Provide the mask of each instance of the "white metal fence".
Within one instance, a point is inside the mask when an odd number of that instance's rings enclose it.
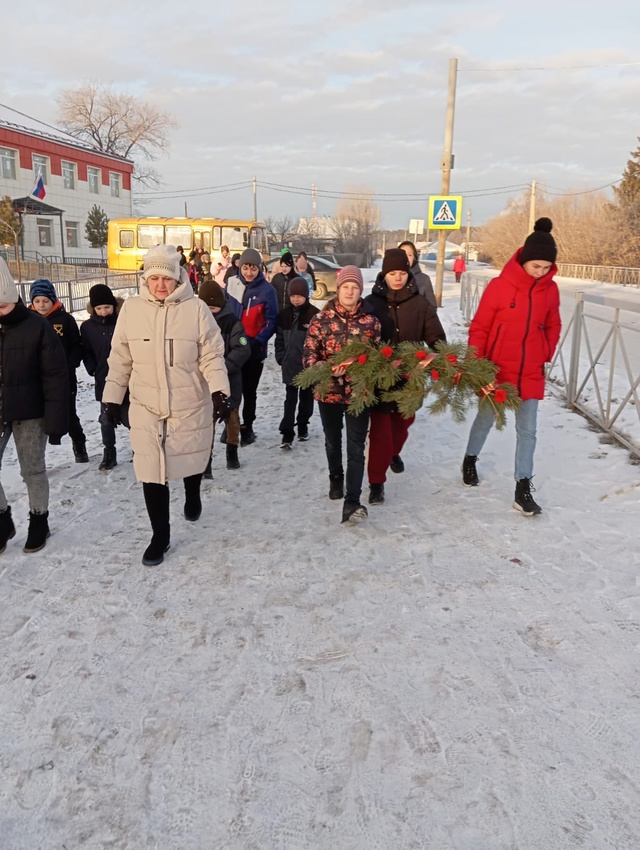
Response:
[[[640,459],[640,301],[613,296],[576,292],[574,309],[569,321],[565,323],[557,350],[547,372],[550,387],[564,398],[568,406],[578,411]],[[460,308],[466,321],[471,321],[488,282],[495,276],[495,272],[485,274],[464,274],[461,281]]]
[[[88,300],[90,287],[99,283],[107,284],[114,292],[121,291],[126,291],[130,294],[136,294],[139,290],[140,273],[135,271],[130,273],[108,274],[95,274],[90,277],[53,281],[58,297],[68,311],[72,312],[84,310]],[[30,283],[19,283],[17,286],[24,303],[29,305],[30,301],[29,295]]]
[[[638,287],[640,286],[640,268],[609,266],[599,266],[579,264],[559,263],[557,275],[576,279],[598,281],[605,283],[620,284],[624,286],[628,285]]]

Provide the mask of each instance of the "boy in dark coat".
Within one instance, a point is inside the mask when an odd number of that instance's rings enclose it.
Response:
[[[238,458],[238,446],[240,442],[240,427],[239,408],[242,398],[242,368],[251,356],[251,349],[242,324],[236,317],[219,284],[214,279],[203,283],[200,287],[198,295],[209,308],[219,326],[225,344],[225,364],[229,379],[231,412],[220,442],[226,442],[226,455],[227,469],[238,469],[240,466]],[[204,478],[211,479],[211,457],[204,473]]]
[[[293,379],[302,369],[303,350],[308,328],[312,318],[319,312],[318,308],[310,304],[308,283],[303,277],[296,277],[289,283],[289,295],[290,305],[279,313],[275,339],[275,357],[282,370],[282,379],[286,387],[286,396],[284,404],[284,414],[279,429],[282,435],[281,449],[291,449],[295,434],[294,422],[297,426],[298,438],[301,442],[308,440],[308,424],[313,412],[313,388],[301,389],[293,385]],[[295,418],[297,406],[298,410],[297,422]]]
[[[120,308],[124,302],[121,298],[116,299],[111,289],[106,284],[98,284],[90,288],[87,310],[91,317],[81,325],[80,333],[82,346],[82,358],[88,374],[95,379],[95,396],[100,405],[100,421],[104,449],[103,458],[99,466],[99,471],[109,471],[117,465],[115,428],[107,418],[101,402],[108,370],[108,359],[111,349],[111,344]],[[123,424],[128,428],[128,399],[125,399],[120,411]]]
[[[294,269],[294,260],[291,253],[288,249],[281,252],[280,263],[280,270],[272,276],[271,283],[276,290],[278,302],[278,310],[281,311],[289,306],[290,282],[300,275]]]
[[[43,548],[49,535],[48,516],[49,489],[45,459],[46,444],[59,445],[68,428],[69,408],[69,376],[64,351],[57,335],[49,323],[35,312],[28,309],[19,298],[18,290],[4,260],[0,257],[0,371],[1,381],[0,404],[0,463],[9,440],[13,434],[22,478],[26,484],[29,500],[29,529],[24,552],[36,552]],[[5,549],[8,541],[15,536],[15,527],[3,488],[0,483],[0,555]]]
[[[76,320],[67,312],[58,298],[53,284],[48,279],[37,279],[30,287],[31,309],[46,319],[51,325],[63,347],[66,357],[69,379],[70,396],[69,417],[69,435],[72,441],[74,455],[76,463],[87,463],[89,459],[86,450],[86,438],[76,410],[77,384],[76,370],[81,363],[81,345],[80,334]]]

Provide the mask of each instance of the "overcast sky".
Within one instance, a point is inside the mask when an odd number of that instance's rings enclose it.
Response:
[[[318,186],[318,214],[332,214],[336,201],[321,195],[363,185],[382,195],[439,194],[449,58],[459,58],[454,144],[455,162],[451,190],[464,196],[477,224],[503,208],[511,194],[490,194],[497,188],[524,185],[534,179],[555,191],[588,189],[617,181],[640,134],[640,4],[635,0],[541,0],[525,3],[508,0],[215,0],[187,3],[141,0],[88,4],[83,0],[33,0],[8,4],[2,14],[3,39],[0,54],[0,102],[55,125],[57,91],[88,79],[111,83],[156,104],[176,118],[169,154],[157,161],[165,192],[176,193],[174,198],[156,199],[147,207],[147,214],[183,215],[186,200],[190,215],[252,216],[251,188],[190,197],[195,189],[252,181],[307,189],[299,194],[258,186],[258,216],[311,215],[310,185]],[[426,200],[381,200],[383,226],[401,228],[426,214]]]

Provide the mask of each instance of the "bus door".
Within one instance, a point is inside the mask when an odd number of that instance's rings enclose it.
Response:
[[[194,241],[193,248],[202,247],[206,252],[211,253],[211,231],[207,229],[202,229],[193,231]]]
[[[267,260],[269,256],[269,249],[265,229],[261,227],[252,227],[250,231],[250,246],[258,251],[263,256],[263,260]]]
[[[228,246],[231,254],[236,253],[242,253],[249,245],[249,228],[246,226],[216,226],[213,230],[213,251],[219,251],[222,245]]]

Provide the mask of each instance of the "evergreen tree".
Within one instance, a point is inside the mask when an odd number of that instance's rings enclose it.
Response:
[[[621,265],[636,266],[640,264],[640,144],[631,153],[620,182],[614,189],[617,201],[614,213],[617,224],[618,247],[617,254],[617,260]]]
[[[640,198],[640,144],[631,153],[621,180],[619,184],[613,188],[617,199],[620,206],[633,206],[636,201]],[[640,143],[640,136],[638,140]]]
[[[21,230],[19,217],[14,211],[11,198],[9,196],[5,196],[0,199],[0,244],[9,245],[17,251],[19,235]]]
[[[107,244],[108,234],[108,217],[103,209],[95,203],[88,214],[85,226],[85,236],[93,248],[100,248],[102,254],[104,246]]]

